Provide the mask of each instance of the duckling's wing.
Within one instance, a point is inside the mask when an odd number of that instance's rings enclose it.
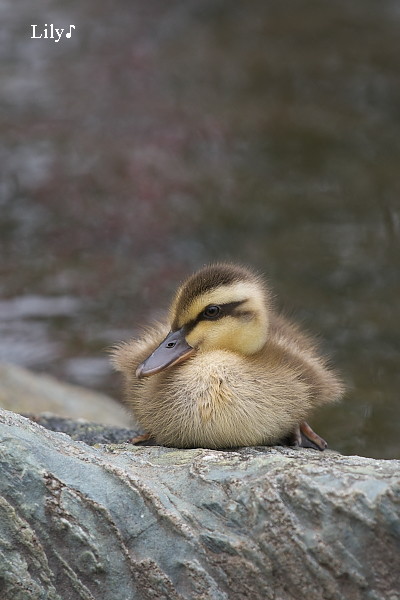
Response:
[[[336,401],[343,395],[344,389],[342,383],[335,373],[329,366],[327,360],[319,351],[317,342],[311,336],[304,332],[296,325],[279,315],[274,315],[271,320],[269,342],[272,347],[276,346],[282,350],[288,367],[298,372],[302,380],[306,382],[310,387],[309,401],[315,406]]]

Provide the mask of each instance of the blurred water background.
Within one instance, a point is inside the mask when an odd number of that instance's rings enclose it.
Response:
[[[399,235],[400,231],[400,6],[396,0],[289,0],[252,0],[233,2],[226,0],[121,0],[51,1],[3,0],[0,6],[0,166],[0,358],[120,397],[119,378],[111,372],[105,348],[136,333],[141,324],[166,307],[176,286],[189,272],[211,260],[230,259],[251,265],[266,273],[276,292],[278,305],[322,338],[322,345],[342,374],[349,390],[342,404],[321,410],[311,424],[338,451],[376,457],[400,457]],[[58,29],[76,25],[70,39],[31,39],[33,23],[39,31],[52,22]]]

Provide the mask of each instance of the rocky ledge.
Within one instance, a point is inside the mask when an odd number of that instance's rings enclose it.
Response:
[[[400,582],[400,462],[343,456],[336,453],[281,447],[246,448],[233,451],[182,450],[160,447],[138,447],[125,443],[90,446],[63,433],[53,432],[22,416],[1,409],[0,414],[1,559],[0,564],[0,595],[3,600],[92,600],[184,600],[298,600],[399,599]]]

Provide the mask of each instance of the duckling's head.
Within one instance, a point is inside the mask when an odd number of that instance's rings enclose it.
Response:
[[[205,352],[218,349],[225,350],[248,356],[258,352],[264,345],[267,339],[269,299],[268,294],[262,280],[248,269],[230,264],[215,264],[203,268],[188,278],[178,290],[170,309],[171,331],[165,339],[157,348],[138,368],[136,372],[138,377],[148,376],[181,362],[196,352]]]

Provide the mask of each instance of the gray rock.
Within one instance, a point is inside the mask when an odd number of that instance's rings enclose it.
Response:
[[[112,426],[106,426],[101,424],[80,420],[75,420],[67,418],[55,416],[50,414],[43,413],[39,415],[28,414],[22,415],[50,430],[68,434],[73,440],[82,441],[89,445],[104,444],[120,444],[128,441],[144,432],[137,428],[124,428]]]
[[[337,453],[279,447],[242,449],[235,451],[187,450],[159,447],[136,447],[129,444],[90,446],[44,428],[20,415],[0,410],[0,544],[0,597],[4,600],[129,600],[133,599],[196,600],[299,600],[365,600],[399,599],[400,582],[400,462],[341,456]]]
[[[85,419],[99,423],[124,427],[129,426],[129,416],[127,411],[113,399],[105,395],[79,386],[63,383],[50,376],[35,374],[26,369],[12,364],[0,363],[0,407],[20,413],[31,413],[38,414],[44,412],[60,416]]]

